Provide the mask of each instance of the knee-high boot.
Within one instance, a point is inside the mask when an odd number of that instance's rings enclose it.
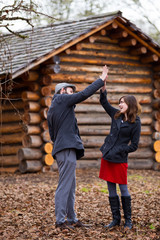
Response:
[[[131,196],[121,196],[123,210],[124,214],[125,222],[124,228],[128,228],[127,227],[130,229],[132,228],[131,213]]]
[[[120,210],[120,205],[119,196],[114,196],[116,197],[109,197],[109,201],[111,209],[113,220],[109,225],[105,225],[104,227],[107,228],[111,228],[115,226],[119,226],[120,224],[121,219]]]

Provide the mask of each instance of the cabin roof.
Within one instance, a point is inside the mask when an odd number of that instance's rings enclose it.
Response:
[[[149,50],[156,54],[160,57],[160,46],[152,39],[144,33],[132,23],[127,19],[123,17],[121,11],[95,16],[86,17],[79,20],[74,21],[70,21],[58,22],[52,25],[44,27],[35,28],[32,30],[25,31],[21,31],[20,34],[26,36],[25,40],[21,38],[12,34],[7,35],[3,36],[1,43],[2,46],[0,52],[1,59],[0,64],[0,69],[1,75],[9,75],[13,78],[17,77],[32,68],[41,63],[45,61],[51,57],[58,54],[68,48],[81,41],[104,28],[115,20],[119,23],[119,26],[123,28],[129,32],[132,36],[137,38],[138,41],[141,41],[141,44],[149,48]]]

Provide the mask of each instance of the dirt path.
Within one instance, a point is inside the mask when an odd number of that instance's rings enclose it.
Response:
[[[112,239],[116,240],[120,239],[127,240],[156,240],[160,239],[160,172],[152,171],[129,170],[128,175],[128,185],[132,197],[133,229],[126,233],[123,228],[124,220],[122,216],[122,225],[113,230],[107,231],[103,228],[103,224],[108,224],[111,219],[111,216],[108,199],[108,193],[105,181],[98,179],[98,169],[86,170],[82,170],[78,169],[77,174],[76,204],[75,206],[78,218],[84,222],[92,225],[91,229],[78,229],[74,232],[70,232],[66,231],[62,232],[58,229],[55,228],[54,197],[56,187],[58,179],[58,175],[57,171],[48,173],[28,174],[22,175],[18,174],[10,175],[4,174],[0,175],[0,239],[7,240],[20,240],[24,239],[45,240],[57,239],[62,240],[77,240],[81,239],[86,240]]]

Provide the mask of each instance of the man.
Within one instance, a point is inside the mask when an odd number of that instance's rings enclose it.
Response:
[[[75,171],[76,169],[76,160],[81,158],[84,154],[84,148],[80,137],[74,110],[76,104],[82,102],[93,94],[99,89],[103,86],[108,73],[108,69],[104,65],[103,70],[101,77],[94,82],[84,90],[78,93],[74,93],[76,89],[75,85],[66,83],[60,83],[56,85],[55,90],[55,94],[52,100],[51,106],[50,106],[47,117],[50,137],[54,144],[53,149],[52,155],[56,160],[58,166],[59,174],[59,182],[56,190],[55,197],[55,204],[56,226],[62,229],[73,229],[76,227],[80,227],[87,226],[77,219],[76,214],[74,208],[75,199],[76,177]],[[65,217],[67,217],[67,221],[65,221]]]

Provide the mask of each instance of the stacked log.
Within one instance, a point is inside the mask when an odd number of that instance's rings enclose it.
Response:
[[[154,100],[153,100],[152,104],[153,110],[153,115],[152,113],[153,119],[152,125],[153,131],[152,138],[154,142],[153,145],[153,149],[155,153],[154,156],[155,162],[154,167],[155,169],[160,168],[160,64],[157,64],[154,69],[155,70],[153,86],[154,86],[153,95]]]
[[[49,171],[54,162],[54,159],[52,155],[53,144],[50,138],[49,132],[48,128],[47,117],[48,108],[50,107],[52,99],[52,90],[50,87],[51,82],[52,84],[52,79],[48,77],[47,73],[48,74],[56,75],[60,70],[59,63],[60,60],[58,56],[55,56],[52,58],[53,64],[49,64],[51,63],[48,61],[45,62],[44,67],[42,67],[41,72],[42,75],[41,80],[42,87],[41,88],[41,96],[42,94],[41,101],[41,115],[42,121],[41,126],[42,130],[41,137],[42,138],[44,143],[43,148],[43,156],[42,160],[43,162],[43,167],[42,171]]]
[[[22,146],[18,151],[17,155],[20,163],[19,165],[19,169],[21,173],[32,172],[36,172],[41,170],[42,168],[42,152],[41,148],[43,144],[43,142],[41,138],[41,130],[40,126],[41,120],[40,109],[41,111],[40,99],[40,95],[38,91],[39,91],[40,87],[38,82],[39,78],[39,73],[36,71],[31,71],[26,74],[23,75],[22,78],[24,82],[28,82],[29,85],[34,87],[33,88],[33,89],[30,87],[30,91],[23,91],[22,94],[22,100],[24,104],[24,108],[23,121],[24,125],[23,130],[24,133],[22,141]]]
[[[123,39],[124,34],[112,34],[112,38],[106,37],[104,31],[101,36],[97,35],[90,37],[88,41],[77,44],[76,48],[67,49],[66,52],[60,55],[61,62],[60,67],[61,71],[59,73],[55,74],[51,72],[52,58],[49,62],[50,66],[46,66],[45,78],[53,80],[50,86],[53,93],[57,82],[69,82],[75,84],[78,92],[82,90],[98,78],[102,70],[102,66],[106,63],[109,67],[109,76],[107,80],[108,101],[114,106],[118,107],[118,101],[121,96],[133,93],[142,107],[142,112],[141,116],[142,128],[141,136],[138,150],[134,153],[129,155],[129,168],[143,168],[150,169],[153,165],[153,152],[151,148],[152,142],[152,131],[151,127],[152,121],[152,110],[151,106],[152,98],[151,94],[152,90],[152,76],[151,65],[139,61],[141,55],[145,56],[146,49],[140,49],[136,48],[135,52],[128,48],[136,45],[137,41],[127,38]],[[85,148],[85,155],[82,159],[88,166],[102,157],[99,149],[110,129],[110,119],[102,108],[99,103],[99,91],[82,103],[78,104],[75,109],[81,137]],[[110,30],[106,30],[107,33]],[[118,45],[119,42],[120,48]]]
[[[47,121],[47,112],[51,102],[51,98],[54,93],[55,85],[60,82],[67,82],[75,84],[78,92],[82,90],[97,79],[101,73],[103,64],[109,66],[109,76],[107,80],[107,84],[108,100],[113,106],[118,107],[118,101],[121,96],[131,94],[135,96],[142,107],[142,112],[141,116],[142,128],[139,146],[138,150],[134,153],[129,154],[129,168],[138,168],[149,169],[153,167],[153,158],[159,163],[160,119],[160,70],[159,57],[151,53],[148,48],[141,45],[138,39],[136,39],[128,33],[121,23],[115,21],[104,29],[85,40],[66,50],[59,55],[51,58],[42,64],[40,69],[33,69],[22,75],[15,86],[8,86],[15,89],[9,96],[15,100],[15,109],[9,103],[1,106],[3,117],[1,113],[2,123],[0,127],[1,132],[0,139],[2,148],[0,162],[3,167],[16,166],[20,163],[19,169],[23,173],[28,172],[45,171],[46,167],[54,166],[54,160],[52,156],[52,152],[53,144],[50,140]],[[110,130],[110,119],[102,107],[99,102],[99,90],[94,95],[76,106],[75,110],[81,136],[85,149],[85,155],[82,160],[78,161],[77,165],[96,166],[100,163],[101,154],[99,149]],[[152,84],[152,70],[153,64],[156,65],[154,69],[156,73],[154,76],[154,92]],[[14,110],[18,108],[18,112]],[[152,145],[155,153],[152,150]],[[152,135],[152,128],[154,131]]]
[[[12,88],[14,88],[14,94],[8,93],[7,92],[5,88],[2,88],[2,94],[3,98],[1,99],[0,106],[0,117],[1,121],[0,126],[0,172],[14,172],[18,170],[19,161],[17,157],[17,152],[18,150],[21,146],[21,144],[23,136],[22,128],[23,129],[22,119],[23,111],[23,104],[21,100],[20,101],[20,96],[19,89],[16,88],[15,89],[13,85]]]
[[[19,164],[20,162],[17,154],[19,149],[22,148],[22,144],[24,136],[24,130],[25,126],[23,123],[23,119],[25,108],[25,104],[22,98],[22,92],[25,90],[33,90],[37,89],[37,84],[34,83],[35,77],[37,78],[37,74],[35,74],[34,70],[31,74],[31,78],[28,79],[29,83],[23,78],[18,78],[13,81],[9,81],[3,86],[2,93],[3,97],[1,101],[1,114],[0,136],[1,146],[0,167],[1,165],[0,171],[14,172],[19,169]],[[28,106],[29,109],[32,106]],[[26,79],[27,77],[29,75],[26,75]],[[31,83],[32,80],[32,85]]]

